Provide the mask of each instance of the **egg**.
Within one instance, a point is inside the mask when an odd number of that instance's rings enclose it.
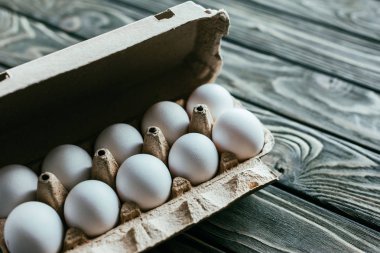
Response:
[[[143,210],[148,210],[156,207],[164,203],[170,196],[172,179],[168,169],[162,161],[152,155],[144,154],[138,154],[127,159],[121,166],[117,174],[116,181],[117,192],[123,201],[133,201]]]
[[[65,201],[64,208],[64,217],[69,227],[73,227],[81,229],[86,234],[91,237],[100,235],[106,232],[116,226],[118,221],[120,204],[117,195],[111,187],[101,181],[93,180],[89,180],[80,183],[73,188],[69,193]]]
[[[160,128],[169,144],[170,146],[177,139],[181,136],[186,133],[188,128],[189,122],[189,118],[185,110],[179,105],[173,102],[163,101],[164,102],[159,102],[150,107],[145,113],[142,120],[142,126],[141,130],[143,134],[147,131],[148,127],[155,126]]]
[[[51,252],[59,252],[61,248],[64,235],[64,226],[59,216],[53,208],[41,202],[31,201],[18,205],[9,215],[5,223],[4,230],[4,239],[9,252],[16,253],[26,252],[30,253]]]
[[[205,104],[209,109],[214,121],[225,111],[234,108],[233,98],[227,90],[221,86],[217,84],[204,84],[195,89],[189,97],[186,107],[187,112],[191,117],[194,107],[200,104]]]
[[[132,126],[127,124],[119,123],[110,126],[103,130],[96,140],[95,151],[102,148],[107,148],[111,153],[119,165],[129,157],[136,154],[140,153],[142,148],[143,143],[143,139],[140,133]]]
[[[172,174],[176,176],[180,176],[189,180],[194,186],[210,179],[216,174],[218,167],[219,160],[218,159],[218,153],[216,148],[212,141],[207,137],[201,134],[195,133],[189,133],[179,138],[173,145],[169,153],[168,164],[169,162],[169,168]]]
[[[0,169],[0,218],[6,218],[13,208],[20,204],[24,202],[35,200],[37,187],[38,179],[37,175],[30,169],[22,165],[15,164],[6,166]]]
[[[70,189],[80,182],[86,180],[90,178],[91,169],[92,165],[92,159],[87,152],[83,149],[79,147],[74,145],[66,144],[57,147],[50,151],[43,161],[42,168],[42,172],[51,172],[59,179],[66,189]]]
[[[223,113],[214,124],[212,135],[212,139],[220,152],[230,152],[235,154],[240,161],[248,159],[257,155],[261,150],[264,144],[264,130],[263,126],[256,116],[244,109],[232,109]]]

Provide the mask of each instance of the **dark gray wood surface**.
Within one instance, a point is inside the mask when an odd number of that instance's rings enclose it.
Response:
[[[380,235],[347,219],[306,202],[274,187],[270,186],[234,204],[226,210],[217,214],[189,231],[190,233],[210,242],[218,244],[221,248],[234,252],[376,252],[379,248]]]
[[[16,14],[6,9],[0,7],[0,37],[2,38],[0,42],[0,62],[4,65],[9,67],[21,64],[25,62],[42,56],[60,49],[67,47],[67,46],[78,42],[78,40],[66,34],[67,33],[51,29],[44,24],[28,19],[27,17]]]
[[[375,252],[379,244],[379,234],[372,229],[380,227],[380,144],[380,112],[379,77],[380,47],[376,36],[380,33],[375,13],[380,7],[380,2],[364,0],[360,3],[350,0],[342,0],[327,5],[325,0],[305,0],[299,5],[286,0],[282,6],[279,0],[242,2],[218,0],[206,2],[210,6],[224,7],[230,13],[232,22],[231,33],[223,47],[225,65],[218,81],[246,103],[274,133],[277,144],[273,152],[264,160],[283,174],[278,187],[273,187],[255,196],[249,197],[185,234],[162,245],[154,250],[160,252],[279,251],[318,252],[357,251]],[[107,31],[164,9],[180,2],[175,0],[151,1],[120,0],[116,1],[97,0],[11,1],[0,1],[0,66],[11,67]],[[313,14],[308,17],[309,6],[313,6]],[[304,197],[308,202],[298,198],[294,194]],[[355,13],[347,17],[341,13]],[[361,226],[359,222],[370,227]]]
[[[353,35],[357,35],[380,41],[380,20],[379,18],[380,6],[377,0],[356,1],[338,0],[337,1],[325,0],[273,0],[269,1],[263,0],[248,0],[253,3],[257,3],[270,8],[300,17],[309,21],[317,22],[317,23],[340,30],[352,33]]]

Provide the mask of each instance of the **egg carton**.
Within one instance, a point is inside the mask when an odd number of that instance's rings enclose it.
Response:
[[[277,180],[279,175],[269,168],[261,161],[260,157],[268,153],[274,145],[274,139],[269,130],[265,129],[265,143],[263,149],[257,156],[239,164],[235,156],[229,153],[222,153],[220,163],[219,174],[210,180],[197,186],[192,187],[189,181],[178,176],[173,179],[171,199],[159,207],[144,213],[135,204],[128,202],[123,204],[120,215],[121,224],[103,235],[91,240],[77,229],[69,230],[66,236],[65,246],[68,252],[140,252],[148,249],[172,237],[213,214],[225,208],[238,199]],[[108,160],[109,154],[105,153],[103,159]]]
[[[54,145],[86,139],[90,135],[94,135],[106,126],[126,118],[135,118],[153,103],[162,100],[174,100],[185,97],[198,86],[215,80],[222,65],[222,60],[219,54],[220,40],[228,32],[229,18],[225,10],[208,10],[189,1],[158,14],[44,57],[9,70],[0,75],[6,77],[0,80],[0,112],[4,120],[13,131],[3,131],[8,138],[2,137],[3,145],[8,149],[2,150],[1,165],[14,160],[27,163],[34,160],[38,161]],[[141,252],[162,242],[226,207],[244,195],[251,193],[279,179],[277,173],[265,165],[259,158],[271,151],[275,141],[269,130],[265,128],[265,142],[262,150],[258,155],[240,164],[233,153],[221,153],[218,174],[211,180],[193,187],[188,180],[176,176],[173,180],[170,200],[158,207],[146,212],[141,211],[136,204],[129,202],[123,203],[120,213],[120,225],[97,238],[89,238],[80,230],[73,228],[67,229],[63,250],[70,252]],[[38,184],[37,199],[50,205],[62,216],[63,212],[62,208],[67,192],[54,174],[47,172],[40,175]],[[116,173],[119,167],[107,149],[96,150],[93,160],[92,178],[103,181],[114,188]],[[154,155],[166,163],[169,147],[160,129],[156,127],[148,130],[144,137],[143,152]],[[202,105],[199,110],[195,109],[189,128],[189,132],[198,132],[210,137],[213,123],[206,106]],[[73,107],[62,106],[50,97],[69,98],[74,94],[79,98],[89,94],[95,99],[85,101],[72,100]],[[18,119],[31,114],[27,129],[34,134],[25,134],[25,129],[19,126]],[[0,248],[3,253],[7,253],[2,234],[5,219],[0,221]],[[127,113],[102,104],[131,108]],[[143,71],[151,73],[151,80],[140,80],[144,75]],[[129,87],[118,85],[123,81],[135,84]],[[93,83],[90,89],[81,88],[89,83]],[[126,94],[126,97],[116,97],[119,93]],[[36,162],[34,166],[36,172],[40,162]],[[184,106],[185,99],[177,102]],[[72,121],[76,124],[77,128],[72,128]],[[128,61],[132,57],[137,61]],[[22,142],[26,145],[16,145]],[[19,157],[22,152],[25,156]],[[112,62],[112,67],[107,66]]]
[[[66,234],[63,245],[63,252],[139,252],[144,251],[170,238],[215,213],[225,208],[238,199],[245,195],[253,192],[278,179],[278,174],[266,166],[260,159],[274,147],[274,139],[270,131],[264,127],[264,146],[258,155],[244,162],[240,163],[234,154],[226,152],[220,154],[219,169],[216,176],[209,181],[193,187],[187,179],[180,177],[173,178],[170,200],[158,207],[146,212],[141,211],[134,202],[124,202],[120,211],[120,223],[117,227],[98,237],[91,239],[80,230],[76,228],[68,228]],[[39,176],[37,191],[37,200],[46,203],[55,209],[62,218],[64,202],[68,192],[56,176],[49,172],[44,172]],[[96,151],[93,159],[92,178],[103,181],[115,189],[116,176],[119,166],[108,149],[103,148]],[[152,125],[145,134],[142,152],[153,155],[167,164],[169,146],[160,128]],[[210,137],[213,123],[211,115],[206,105],[196,105],[189,126],[189,132],[196,132]],[[1,219],[0,224],[0,248],[3,253],[7,253],[2,233],[5,219]],[[234,106],[242,106],[238,104]]]

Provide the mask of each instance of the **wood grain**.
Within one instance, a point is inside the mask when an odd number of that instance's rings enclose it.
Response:
[[[22,13],[55,26],[60,29],[74,34],[84,38],[89,38],[106,32],[134,21],[141,18],[149,15],[149,13],[141,10],[136,11],[131,7],[127,8],[118,4],[105,0],[51,0],[47,2],[42,0],[34,1],[14,0],[10,1],[4,0],[0,0],[0,6],[4,6],[17,12]]]
[[[308,195],[322,202],[331,205],[349,215],[363,220],[376,226],[380,226],[380,155],[371,152],[350,143],[309,128],[248,104],[244,103],[247,108],[253,111],[272,132],[275,137],[276,144],[271,152],[263,158],[265,163],[283,173],[280,183],[290,188]]]
[[[228,43],[223,44],[224,67],[219,77],[219,81],[234,94],[264,108],[270,109],[295,120],[329,132],[351,142],[355,142],[380,152],[380,94],[354,85],[339,79],[300,67],[277,58],[259,53]]]
[[[370,0],[359,1],[353,0],[338,0],[334,1],[324,0],[273,0],[269,1],[263,0],[249,0],[253,3],[256,3],[297,16],[303,19],[309,20],[324,25],[330,26],[353,34],[367,37],[376,40],[380,40],[380,18],[379,20],[380,4],[378,1]]]
[[[217,214],[189,231],[189,233],[229,251],[234,252],[378,252],[380,244],[380,234],[340,216],[302,200],[274,187],[270,186],[234,204],[226,210]]]
[[[225,252],[203,241],[196,237],[190,235],[186,233],[183,233],[170,240],[163,243],[148,252],[151,253],[199,253],[203,252],[212,253],[220,253]]]
[[[54,31],[50,29],[42,23],[35,22],[23,16],[20,16],[2,8],[0,8],[0,62],[9,66],[14,66],[39,57],[66,47],[79,41],[64,33],[59,31]]]
[[[380,44],[375,42],[349,35],[340,31],[315,24],[299,18],[275,11],[271,11],[258,5],[252,4],[252,2],[220,0],[217,0],[201,4],[214,8],[221,8],[226,9],[232,19],[229,39],[240,44],[252,49],[266,52],[297,63],[365,86],[375,90],[380,91],[380,67]],[[150,11],[155,12],[162,10],[163,4],[161,0],[159,4],[153,1],[123,0]],[[178,0],[167,0],[163,2],[168,6],[179,2]]]

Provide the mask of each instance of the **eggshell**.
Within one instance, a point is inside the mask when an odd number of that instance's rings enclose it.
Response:
[[[235,154],[240,161],[248,159],[258,154],[261,150],[264,144],[264,128],[260,121],[250,112],[244,109],[231,109],[222,114],[215,123],[212,133],[212,139],[220,152],[228,151]]]
[[[169,144],[170,146],[177,139],[181,136],[186,133],[188,128],[189,122],[189,118],[186,112],[182,107],[175,103],[167,101],[163,101],[155,104],[148,109],[145,113],[142,120],[142,126],[141,130],[143,134],[144,134],[149,126],[155,126],[160,128]]]
[[[95,151],[102,148],[107,148],[111,153],[119,165],[129,157],[136,154],[140,153],[142,148],[143,139],[140,133],[132,126],[127,124],[119,123],[110,126],[103,130],[96,140]]]
[[[52,252],[59,252],[61,248],[64,235],[64,227],[60,218],[54,209],[42,202],[30,201],[17,206],[9,215],[5,223],[4,232],[4,237],[8,250],[13,253],[26,252],[31,253]]]
[[[42,168],[42,172],[50,172],[54,174],[68,190],[72,188],[77,184],[82,181],[86,180],[90,178],[91,169],[92,165],[92,159],[87,152],[83,149],[79,147],[74,145],[66,144],[57,147],[50,151],[43,161]]]
[[[196,185],[211,179],[217,172],[219,160],[218,159],[218,153],[216,148],[212,141],[207,137],[201,134],[195,133],[189,133],[179,138],[173,145],[169,153],[169,168],[173,175],[183,177],[189,180],[192,184]]]
[[[213,117],[214,121],[225,111],[233,108],[234,106],[233,102],[233,98],[227,90],[221,86],[217,84],[207,84],[200,86],[192,92],[188,99],[186,107],[187,112],[191,117],[193,110],[193,108],[199,104],[206,104],[210,112]]]
[[[146,210],[154,208],[164,203],[169,197],[171,190],[171,186],[172,180],[168,169],[162,161],[152,155],[144,154],[138,154],[127,159],[120,167],[116,179],[116,185],[119,196],[124,201],[134,201],[141,209]]]
[[[89,180],[80,183],[73,188],[69,193],[64,204],[64,216],[68,226],[81,229],[83,232],[89,236],[97,236],[102,234],[113,228],[117,224],[118,220],[120,204],[117,195],[111,187],[101,181],[93,180]]]
[[[0,218],[4,218],[18,205],[24,202],[35,200],[36,192],[37,188],[38,178],[36,174],[32,170],[27,167],[20,165],[15,164],[6,166],[0,169]]]

